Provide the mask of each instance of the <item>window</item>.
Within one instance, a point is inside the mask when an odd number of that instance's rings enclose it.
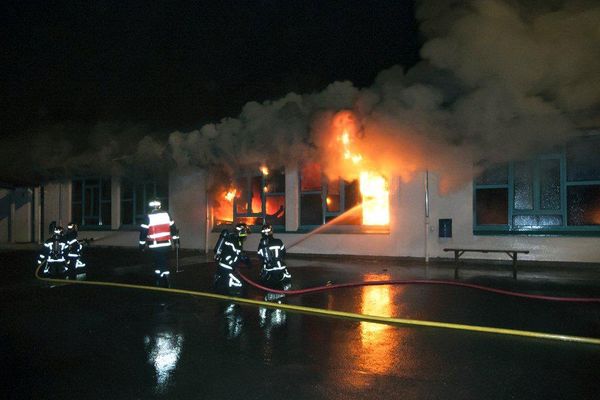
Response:
[[[233,201],[233,217],[235,222],[244,222],[250,225],[260,225],[267,223],[275,227],[285,227],[285,171],[282,169],[271,171],[267,174],[241,176],[236,180],[235,187],[236,191]],[[219,221],[214,220],[216,227]]]
[[[156,198],[160,200],[162,209],[168,210],[168,179],[166,177],[156,181],[134,181],[127,179],[121,180],[121,225],[126,226],[136,226],[142,223],[148,211],[148,204],[151,200]]]
[[[110,178],[87,178],[85,179],[76,179],[72,181],[72,221],[80,226],[89,228],[94,227],[111,229],[111,182]]]
[[[577,140],[570,144],[561,153],[539,156],[531,160],[513,162],[508,165],[498,166],[489,169],[476,179],[474,187],[474,233],[504,232],[509,233],[559,233],[580,232],[600,233],[600,152],[600,136],[588,136]]]
[[[581,139],[571,144],[567,147],[566,154],[567,166],[566,173],[567,177],[566,188],[567,214],[567,222],[569,226],[584,227],[595,227],[597,230],[600,226],[600,136],[591,136]]]
[[[362,221],[361,209],[355,207],[362,202],[358,180],[350,182],[339,179],[335,180],[327,180],[322,174],[320,166],[314,163],[303,165],[300,177],[300,226],[307,227],[322,225],[335,219],[334,223],[344,225],[360,225]]]

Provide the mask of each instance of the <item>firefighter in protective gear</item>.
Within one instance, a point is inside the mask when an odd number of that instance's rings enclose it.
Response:
[[[168,278],[170,273],[167,263],[167,259],[172,246],[179,246],[179,235],[175,223],[171,218],[168,212],[162,210],[160,200],[154,200],[149,203],[151,210],[146,217],[144,223],[140,225],[139,246],[140,250],[144,250],[147,246],[152,253],[154,258],[154,272],[157,278]]]
[[[219,287],[225,286],[230,290],[242,289],[242,283],[238,277],[234,274],[236,268],[240,261],[249,264],[249,260],[243,249],[243,243],[250,232],[248,226],[244,223],[238,223],[233,232],[222,236],[223,241],[220,247],[219,254],[215,254],[217,261],[217,270],[214,277],[215,287]]]
[[[37,263],[41,265],[45,264],[43,271],[44,274],[64,274],[67,270],[67,265],[65,256],[67,251],[67,244],[64,235],[64,229],[56,224],[51,224],[51,237],[44,242],[42,250],[39,255]]]
[[[78,239],[78,227],[73,222],[69,222],[65,234],[65,239],[67,246],[67,263],[70,271],[74,272],[78,269],[84,268],[87,265],[81,261],[81,253],[83,247],[81,243]]]
[[[291,275],[288,271],[284,261],[286,252],[284,244],[281,240],[273,237],[273,230],[271,225],[267,224],[262,226],[261,233],[262,236],[258,248],[257,253],[262,262],[262,268],[260,274],[261,281],[268,286],[286,289],[290,287],[291,281]]]

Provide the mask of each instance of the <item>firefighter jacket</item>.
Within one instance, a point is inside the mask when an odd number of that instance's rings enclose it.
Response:
[[[257,252],[258,256],[262,259],[263,267],[267,271],[285,269],[284,259],[286,252],[285,247],[282,241],[271,236],[261,238]]]
[[[218,261],[219,266],[226,269],[231,270],[236,266],[239,261],[245,257],[245,256],[240,238],[235,234],[230,234],[226,236],[221,249],[220,257]]]
[[[82,245],[78,240],[78,232],[75,230],[67,230],[64,236],[67,247],[68,254],[67,255],[68,257],[75,258],[79,257],[81,255]]]
[[[68,246],[66,242],[63,237],[51,237],[44,242],[43,247],[39,255],[38,260],[38,265],[40,265],[47,260],[48,263],[65,262],[65,254],[67,251]]]
[[[149,248],[156,248],[170,246],[174,241],[178,241],[179,239],[175,223],[171,218],[168,212],[160,210],[155,210],[146,216],[144,223],[140,225],[140,231],[139,242],[140,246],[148,245]]]

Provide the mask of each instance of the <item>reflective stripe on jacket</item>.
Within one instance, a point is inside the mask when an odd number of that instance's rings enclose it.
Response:
[[[170,246],[172,243],[172,239],[178,239],[174,222],[171,218],[168,212],[162,211],[148,213],[145,223],[141,225],[140,238],[139,240],[140,244],[147,243],[149,248],[154,248]]]

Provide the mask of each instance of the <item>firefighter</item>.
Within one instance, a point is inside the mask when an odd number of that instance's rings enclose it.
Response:
[[[67,245],[64,235],[64,229],[54,223],[50,226],[51,232],[51,237],[44,242],[43,247],[39,255],[37,263],[41,266],[45,263],[43,271],[44,274],[64,274],[67,270],[67,266],[65,256]]]
[[[283,242],[279,239],[273,237],[273,230],[271,225],[266,224],[262,226],[261,233],[262,236],[258,248],[257,253],[262,262],[262,268],[260,274],[261,281],[268,286],[282,288],[286,290],[290,287],[291,281],[291,275],[288,271],[284,261],[286,251]]]
[[[218,240],[222,240],[222,244],[217,243],[218,253],[215,253],[215,258],[217,262],[217,270],[214,277],[215,287],[226,286],[228,290],[238,290],[242,288],[242,283],[238,277],[234,274],[236,268],[240,261],[249,265],[249,259],[243,249],[243,243],[250,231],[246,223],[238,223],[233,232],[226,234],[222,234]]]
[[[67,263],[70,271],[74,272],[78,269],[84,268],[87,265],[81,261],[81,253],[83,247],[81,243],[78,239],[78,227],[72,222],[68,222],[67,229],[65,235],[65,239],[67,246]]]
[[[139,246],[140,250],[144,251],[147,246],[152,253],[154,258],[154,270],[155,276],[159,279],[168,279],[170,272],[167,263],[167,259],[172,246],[179,247],[179,235],[175,223],[171,218],[168,212],[161,210],[161,202],[158,200],[153,200],[148,204],[151,209],[143,224],[140,225]]]

